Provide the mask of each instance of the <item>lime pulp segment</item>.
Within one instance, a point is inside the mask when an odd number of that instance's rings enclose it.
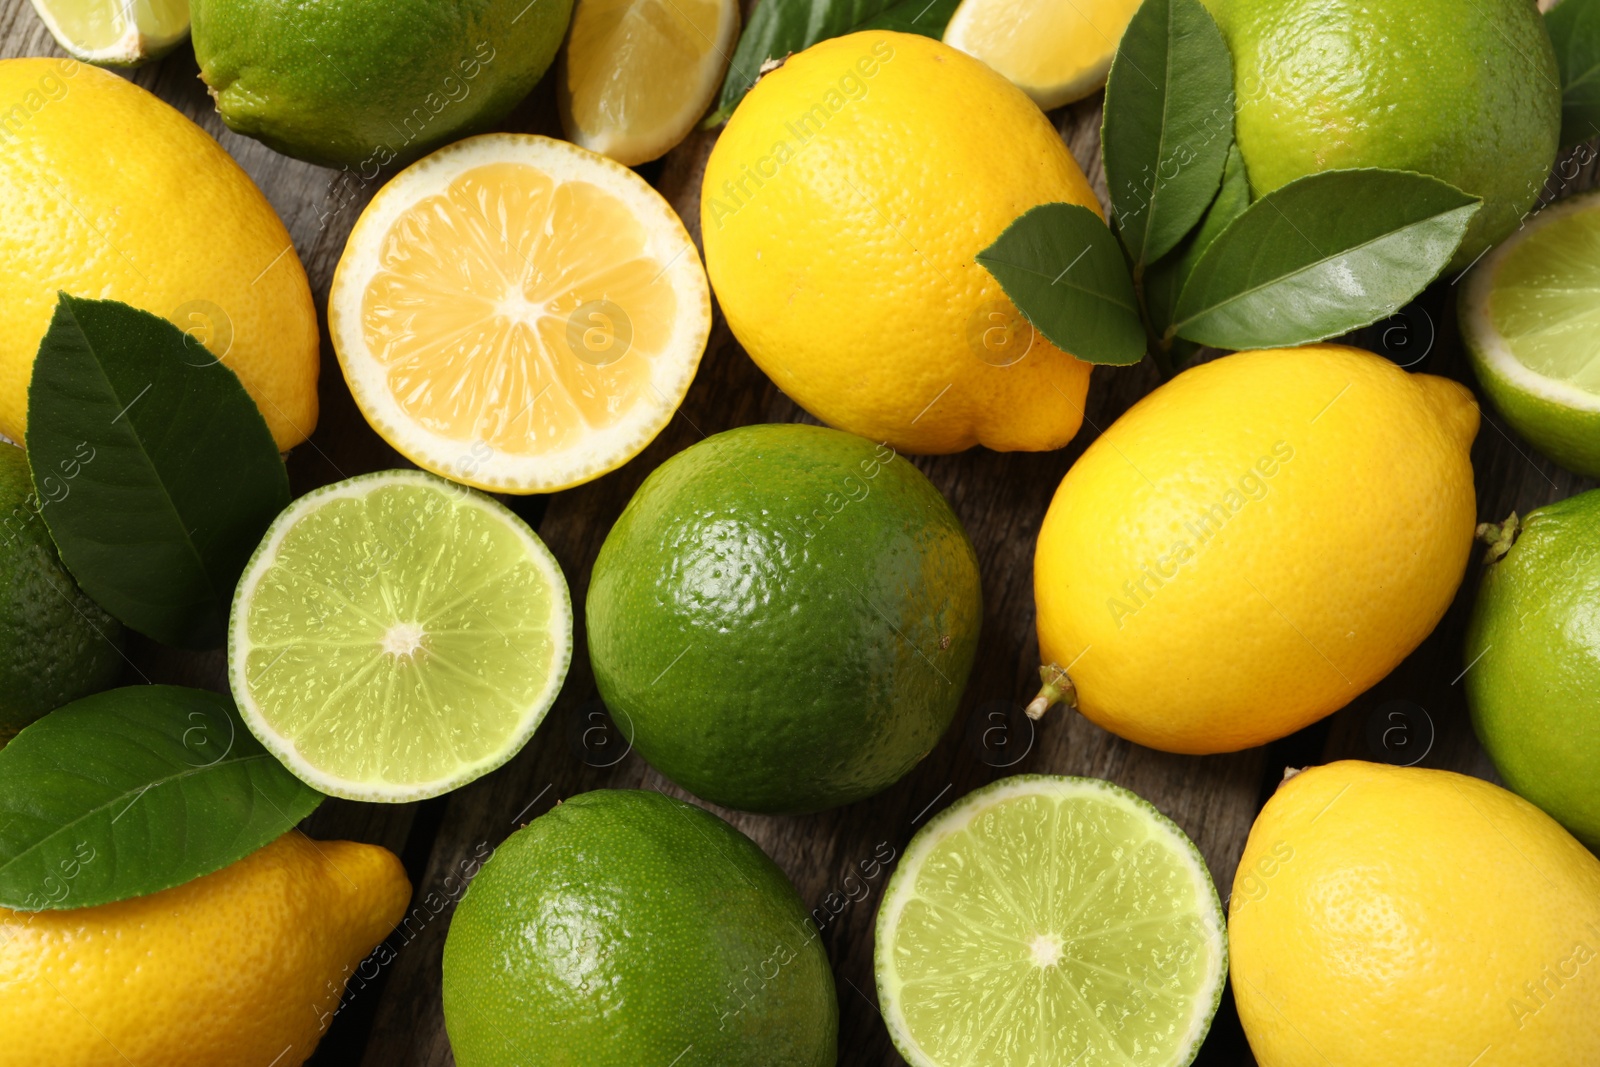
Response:
[[[1540,375],[1566,382],[1589,393],[1600,394],[1600,200],[1589,199],[1581,210],[1576,203],[1547,209],[1547,219],[1538,219],[1519,241],[1515,237],[1497,267],[1489,297],[1489,319],[1518,362]]]
[[[394,471],[350,479],[303,496],[277,519],[247,569],[236,594],[230,637],[230,672],[234,694],[252,731],[308,784],[332,795],[369,800],[411,800],[446,792],[500,765],[524,745],[554,700],[570,661],[572,620],[568,589],[554,558],[520,519],[490,498],[420,472]]]
[[[883,1013],[902,1056],[917,1067],[1077,1065],[1081,1067],[1180,1067],[1193,1061],[1220,999],[1227,959],[1224,921],[1214,887],[1197,850],[1175,825],[1135,794],[1094,779],[1021,776],[1001,780],[966,797],[918,832],[891,883],[878,921],[877,972]]]

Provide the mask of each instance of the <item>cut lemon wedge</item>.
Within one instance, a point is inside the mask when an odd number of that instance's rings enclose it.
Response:
[[[461,482],[502,493],[545,492],[582,484],[620,466],[644,448],[670,419],[688,390],[710,332],[710,295],[702,263],[681,222],[666,201],[636,174],[608,159],[565,142],[532,135],[492,134],[460,141],[413,164],[384,186],[357,221],[335,274],[329,298],[330,335],[354,399],[375,431],[418,466]]]
[[[577,0],[558,81],[558,101],[564,130],[573,142],[630,166],[656,159],[681,142],[706,112],[726,70],[739,30],[738,0]]]
[[[53,36],[69,54],[82,61],[109,67],[130,67],[159,58],[183,41],[189,31],[189,0],[33,0],[34,7]]]
[[[1044,0],[963,0],[945,30],[944,42],[979,59],[1012,82],[1047,110],[1081,99],[1103,86],[1119,42],[1140,0],[1082,0],[1078,3]]]

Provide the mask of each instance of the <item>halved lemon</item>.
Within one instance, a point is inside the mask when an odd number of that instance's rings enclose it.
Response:
[[[727,69],[739,28],[738,0],[577,0],[558,78],[558,103],[564,131],[573,142],[630,166],[656,159],[681,142],[707,111]]]
[[[979,59],[1012,82],[1047,110],[1084,98],[1105,84],[1112,58],[1140,0],[1080,0],[1074,4],[1062,0],[963,0],[945,29],[944,42]]]
[[[52,35],[69,54],[82,61],[102,66],[129,67],[160,58],[183,41],[189,32],[189,0],[33,0],[33,5]]]
[[[345,377],[362,414],[383,438],[420,467],[479,488],[512,493],[546,492],[584,483],[620,466],[643,449],[672,417],[690,385],[710,332],[710,295],[701,261],[677,214],[653,188],[621,164],[568,143],[534,135],[493,134],[466,139],[426,157],[394,177],[362,212],[335,273],[329,299],[329,331]]]

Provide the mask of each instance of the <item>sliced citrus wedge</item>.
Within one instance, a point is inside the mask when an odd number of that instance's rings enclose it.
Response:
[[[265,746],[306,783],[326,794],[364,801],[404,802],[442,794],[497,768],[525,745],[553,702],[570,664],[573,620],[568,587],[553,556],[528,526],[498,502],[463,487],[415,470],[378,472],[326,486],[297,499],[274,522],[242,575],[232,607],[228,650],[230,685],[244,721]]]
[[[558,78],[558,103],[564,130],[573,142],[630,166],[656,159],[681,142],[706,112],[724,76],[739,32],[738,0],[577,0]]]
[[[364,210],[347,243],[331,286],[328,318],[334,347],[356,403],[376,431],[417,466],[480,488],[513,493],[545,492],[587,482],[623,464],[652,440],[675,412],[690,385],[710,332],[710,296],[702,263],[679,218],[659,194],[628,168],[572,144],[534,135],[494,134],[466,139],[426,157],[394,177]]]
[[[1600,194],[1588,193],[1547,206],[1478,263],[1471,273],[1457,304],[1461,331],[1479,379],[1495,405],[1516,430],[1542,452],[1569,469],[1591,477],[1600,477]]]
[[[189,0],[33,0],[34,7],[55,39],[73,57],[85,62],[111,67],[129,67],[160,58],[184,40],[189,32]]]
[[[1183,1067],[1193,1060],[1217,1010],[1227,970],[1226,934],[1220,903],[1203,859],[1184,833],[1146,801],[1123,788],[1095,779],[1024,775],[1007,778],[975,791],[935,817],[913,838],[885,892],[877,920],[875,964],[881,1010],[896,1048],[911,1067],[964,1067],[975,1064],[1074,1064],[1080,1067]]]
[[[1115,50],[1140,0],[1082,0],[1073,4],[1056,0],[963,0],[945,29],[944,42],[981,60],[1023,90],[1046,111],[1087,96],[1104,85]]]

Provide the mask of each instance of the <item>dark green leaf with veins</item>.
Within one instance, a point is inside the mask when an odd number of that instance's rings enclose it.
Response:
[[[227,697],[201,690],[149,685],[107,691],[68,704],[23,730],[0,754],[0,906],[16,910],[75,909],[147,895],[188,882],[234,863],[286,833],[318,807],[323,798],[292,775],[250,734]]]
[[[1102,134],[1104,164],[1115,224],[1137,272],[1167,253],[1200,221],[1216,192],[1234,138],[1232,59],[1219,29],[1199,0],[1145,0],[1133,17],[1119,45],[1108,78]]]
[[[1127,365],[1139,362],[1145,351],[1147,337],[1138,314],[1132,279],[1115,237],[1092,211],[1077,205],[1054,203],[1035,207],[1014,221],[977,259],[1000,283],[1007,295],[1032,325],[1056,346],[1090,363]]]
[[[1393,314],[1435,278],[1452,257],[1481,202],[1439,179],[1402,171],[1361,169],[1329,171],[1299,179],[1257,200],[1227,226],[1200,255],[1176,303],[1168,333],[1226,350],[1291,346],[1337,336]]]
[[[1148,268],[1143,279],[1145,304],[1153,332],[1158,336],[1162,335],[1171,321],[1172,310],[1183,287],[1199,258],[1221,232],[1250,205],[1250,190],[1241,155],[1236,144],[1230,147],[1221,187],[1199,226],[1165,257]],[[1178,339],[1172,350],[1185,356],[1192,354],[1194,344]]]
[[[818,42],[865,29],[887,29],[940,39],[960,0],[759,0],[734,50],[715,111],[704,124],[712,127],[726,121],[759,77],[763,64],[801,51]]]
[[[193,339],[165,320],[116,302],[79,299],[63,294],[36,357],[29,393],[28,456],[40,497],[50,503],[41,511],[63,561],[85,592],[124,624],[159,641],[188,648],[221,644],[237,578],[271,520],[289,503],[288,475],[264,420],[235,375]],[[76,459],[75,476],[63,484],[57,472]]]
[[[1563,0],[1544,16],[1559,66],[1562,91],[1562,124],[1560,141],[1563,147],[1569,147],[1600,136],[1600,0]]]

